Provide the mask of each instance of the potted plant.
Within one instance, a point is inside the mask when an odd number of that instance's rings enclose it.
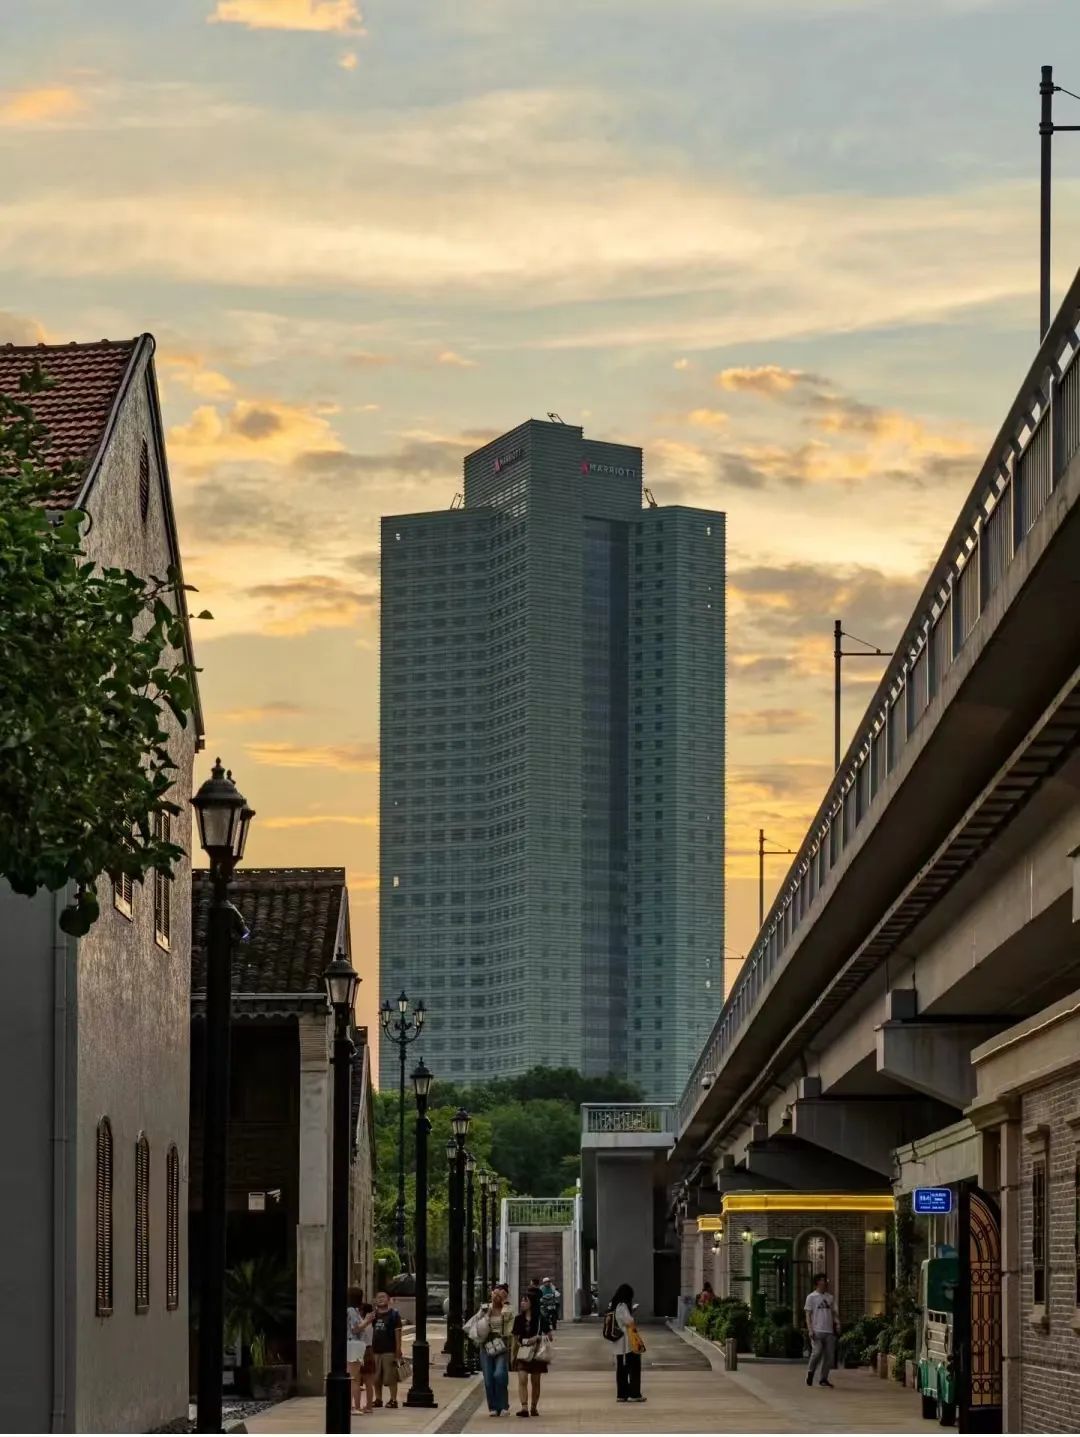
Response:
[[[265,1335],[260,1332],[252,1337],[250,1345],[250,1364],[247,1370],[250,1395],[255,1400],[281,1401],[288,1396],[292,1383],[292,1365],[268,1360],[270,1355]]]
[[[292,1276],[288,1269],[274,1258],[265,1255],[243,1261],[227,1271],[225,1278],[226,1329],[229,1341],[240,1345],[240,1378],[243,1386],[251,1389],[254,1370],[261,1369],[260,1385],[278,1389],[283,1381],[286,1393],[292,1381],[292,1365],[267,1360],[268,1354],[267,1334],[281,1332],[292,1319],[295,1303],[295,1290]]]

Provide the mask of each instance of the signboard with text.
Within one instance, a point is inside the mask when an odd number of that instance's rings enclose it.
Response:
[[[939,1215],[951,1213],[954,1205],[952,1189],[945,1187],[939,1188],[921,1188],[914,1191],[913,1207],[916,1214],[931,1215]]]

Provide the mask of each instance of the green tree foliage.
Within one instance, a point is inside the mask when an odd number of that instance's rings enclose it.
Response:
[[[468,1085],[434,1082],[431,1094],[429,1152],[429,1259],[432,1272],[445,1271],[447,1252],[447,1146],[454,1112],[463,1105],[473,1116],[467,1146],[479,1164],[501,1176],[503,1194],[550,1197],[572,1190],[579,1168],[582,1102],[641,1102],[642,1094],[636,1085],[615,1077],[587,1078],[574,1070],[536,1067],[521,1076]],[[378,1184],[376,1207],[377,1241],[391,1245],[395,1241],[398,1159],[398,1092],[391,1090],[376,1093],[375,1119]],[[405,1137],[407,1243],[411,1247],[415,1189],[415,1110],[411,1093],[407,1091]]]
[[[32,414],[31,398],[50,384],[38,365],[22,382],[22,396],[0,394],[0,807],[0,873],[20,895],[75,883],[78,898],[60,919],[66,932],[85,933],[98,915],[96,886],[101,874],[140,881],[152,870],[169,873],[183,850],[160,837],[157,815],[179,812],[168,796],[176,769],[168,750],[167,709],[183,727],[194,704],[194,669],[185,659],[178,575],[141,577],[121,568],[97,568],[81,547],[84,513],[48,511],[49,496],[79,477],[72,465],[48,463],[47,436]]]

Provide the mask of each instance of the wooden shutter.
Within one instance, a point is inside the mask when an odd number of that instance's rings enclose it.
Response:
[[[136,1147],[135,1236],[135,1309],[138,1314],[149,1310],[149,1258],[149,1207],[150,1163],[149,1145],[145,1134],[140,1134]]]
[[[162,947],[169,948],[171,937],[171,879],[168,875],[154,870],[154,897],[155,939]],[[158,839],[167,842],[171,840],[171,816],[167,813],[158,813],[156,826]]]
[[[98,1316],[111,1315],[113,1304],[113,1266],[112,1259],[113,1213],[112,1195],[113,1175],[112,1131],[108,1118],[101,1118],[97,1128],[96,1167],[95,1241],[96,1290],[95,1309]]]
[[[167,1155],[166,1184],[166,1307],[170,1312],[179,1309],[180,1293],[179,1227],[179,1155],[175,1145],[170,1145]]]

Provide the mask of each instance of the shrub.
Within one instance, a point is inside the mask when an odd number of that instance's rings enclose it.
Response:
[[[902,1383],[905,1381],[905,1363],[909,1361],[914,1362],[916,1356],[914,1347],[902,1348],[895,1353],[896,1359],[896,1366],[894,1374],[895,1380]]]
[[[749,1307],[744,1303],[736,1299],[729,1299],[726,1303],[717,1305],[715,1310],[710,1314],[711,1320],[708,1335],[715,1340],[723,1342],[731,1338],[735,1339],[738,1352],[750,1350],[752,1325]]]
[[[838,1343],[838,1364],[845,1367],[854,1367],[871,1364],[876,1358],[879,1340],[883,1332],[891,1333],[891,1324],[884,1315],[867,1315],[862,1317],[841,1333]]]
[[[792,1321],[792,1311],[789,1305],[788,1307],[778,1307],[771,1310],[769,1314],[769,1319],[776,1327],[786,1327],[791,1325]]]
[[[804,1351],[803,1333],[789,1321],[777,1324],[771,1318],[754,1323],[751,1335],[751,1349],[756,1356],[779,1358],[801,1358]]]

